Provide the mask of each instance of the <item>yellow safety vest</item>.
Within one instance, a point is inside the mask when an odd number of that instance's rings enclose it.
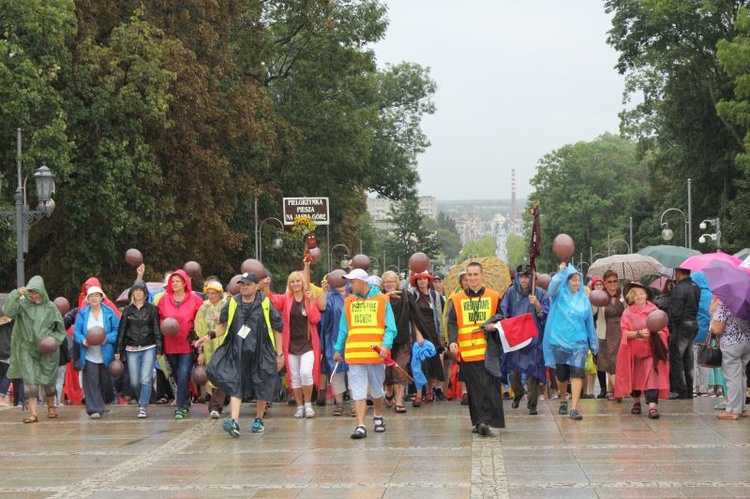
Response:
[[[485,333],[481,330],[480,326],[495,314],[499,301],[499,293],[486,288],[481,297],[469,297],[463,290],[452,297],[452,301],[456,315],[458,331],[457,338],[458,347],[461,360],[466,362],[483,361],[485,357],[486,346],[487,346]]]
[[[274,349],[276,348],[275,337],[271,326],[270,317],[270,301],[266,296],[261,303],[264,317],[266,323],[269,336]],[[227,330],[230,328],[238,305],[235,298],[233,296],[229,302],[228,318],[227,323]]]
[[[347,363],[352,364],[382,363],[382,359],[376,351],[372,349],[372,345],[381,346],[384,337],[386,309],[389,299],[385,294],[379,294],[369,298],[363,299],[351,295],[345,299],[344,309],[348,326],[348,334],[344,354]]]

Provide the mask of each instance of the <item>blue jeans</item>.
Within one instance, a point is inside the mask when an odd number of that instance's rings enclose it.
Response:
[[[148,407],[150,399],[153,383],[153,374],[156,357],[156,347],[138,351],[127,351],[126,356],[130,383],[133,394],[139,396],[139,406],[144,408]]]
[[[177,409],[188,409],[189,385],[189,379],[193,363],[193,353],[184,353],[182,354],[167,354],[167,358],[177,385],[176,402]]]

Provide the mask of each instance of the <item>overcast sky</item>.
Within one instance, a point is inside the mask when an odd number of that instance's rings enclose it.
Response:
[[[606,44],[606,33],[610,28],[610,16],[605,14],[602,0],[383,0],[388,7],[389,28],[385,39],[375,46],[379,66],[407,61],[428,67],[439,88],[434,98],[438,111],[423,120],[423,128],[432,145],[419,159],[419,194],[436,196],[439,200],[511,198],[511,170],[515,167],[518,198],[526,197],[532,190],[529,182],[541,157],[567,144],[592,140],[606,131],[617,133],[625,80],[614,69],[618,54]],[[467,173],[473,174],[477,182],[464,182]]]

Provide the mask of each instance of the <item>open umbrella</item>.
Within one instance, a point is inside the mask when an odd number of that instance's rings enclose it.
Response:
[[[750,256],[747,256],[739,266],[739,268],[745,269],[746,270],[750,272]]]
[[[672,268],[677,266],[686,259],[692,256],[701,254],[701,252],[697,250],[687,248],[682,246],[666,245],[655,245],[642,248],[636,253],[640,254],[650,256],[659,261],[663,266]]]
[[[739,251],[732,256],[734,256],[742,260],[744,260],[750,257],[750,248],[746,247]]]
[[[458,276],[460,271],[465,269],[468,264],[475,261],[482,265],[484,276],[483,284],[487,287],[496,291],[502,296],[505,292],[512,284],[510,269],[506,264],[496,257],[482,257],[467,260],[453,267],[444,280],[444,288],[447,294],[452,293],[458,286]]]
[[[653,257],[635,253],[633,254],[619,254],[595,260],[588,270],[587,275],[590,278],[597,277],[602,279],[604,274],[608,269],[617,272],[619,279],[624,279],[628,281],[634,281],[639,280],[646,275],[658,275],[663,265]]]
[[[750,274],[742,270],[724,262],[717,261],[709,264],[703,271],[709,283],[709,288],[735,316],[746,320],[750,320]]]
[[[677,266],[684,269],[695,270],[702,270],[713,262],[723,262],[735,267],[739,266],[743,262],[740,259],[726,253],[720,252],[716,252],[714,253],[707,253],[690,257]]]

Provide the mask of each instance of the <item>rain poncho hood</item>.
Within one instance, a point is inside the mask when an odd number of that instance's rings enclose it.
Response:
[[[4,306],[4,313],[15,320],[12,332],[10,366],[7,374],[8,378],[20,378],[29,385],[50,386],[56,383],[59,361],[59,349],[51,354],[42,354],[39,349],[39,340],[50,335],[60,344],[66,337],[63,320],[57,308],[49,298],[41,276],[34,276],[29,281],[25,289],[40,293],[42,297],[40,303],[34,303],[26,296],[22,296],[17,289],[9,293]]]
[[[584,369],[587,355],[589,348],[595,355],[598,351],[599,345],[594,325],[590,302],[583,290],[582,274],[572,265],[568,264],[565,268],[553,276],[548,288],[551,299],[550,309],[545,326],[543,343],[545,365],[553,368],[558,364],[566,364]],[[574,275],[578,275],[581,279],[581,285],[576,293],[572,293],[569,284],[569,279]]]

